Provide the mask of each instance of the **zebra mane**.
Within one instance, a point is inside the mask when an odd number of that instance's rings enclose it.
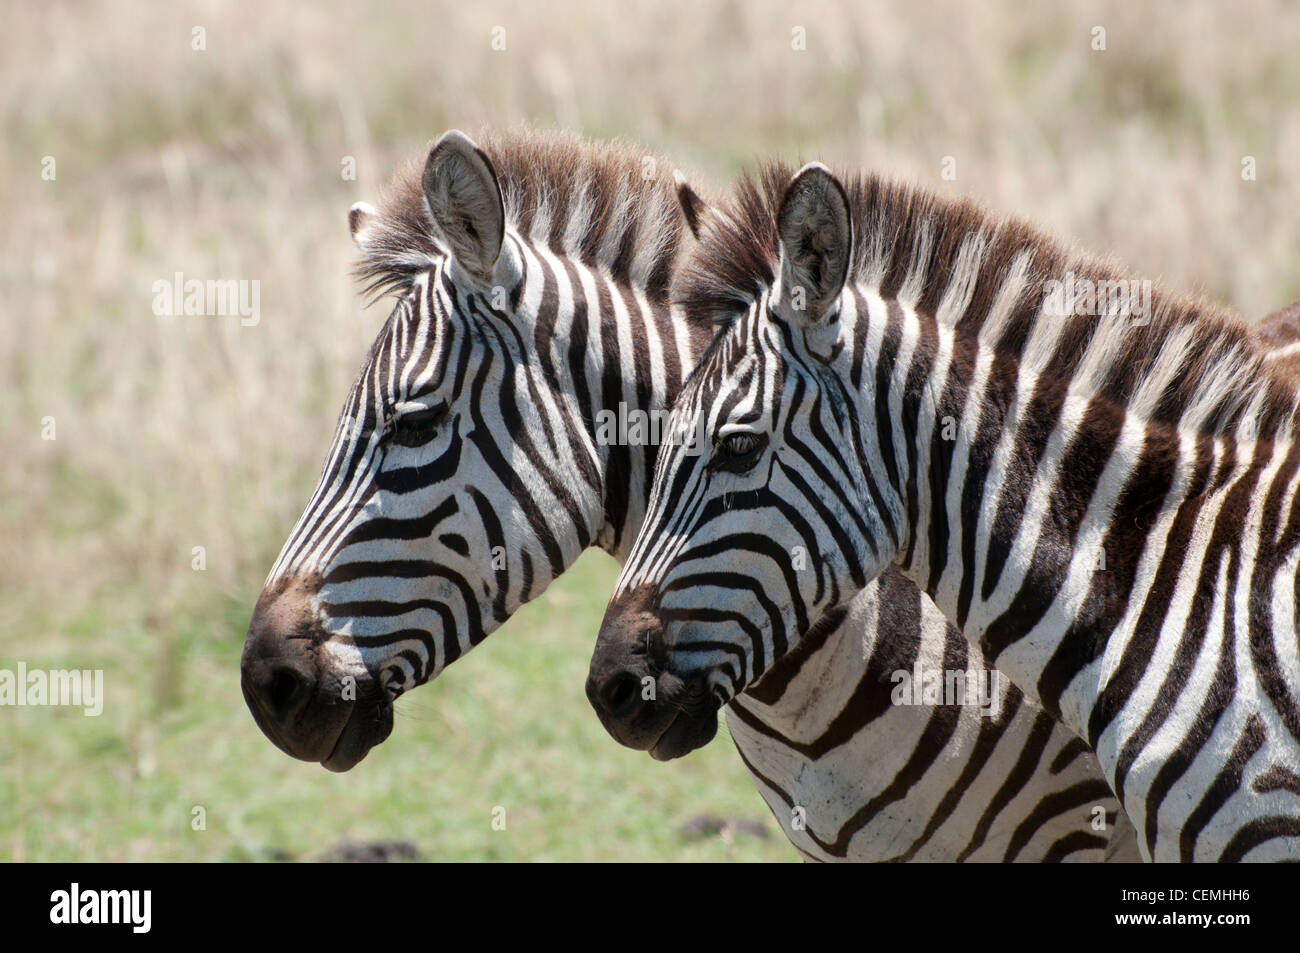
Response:
[[[629,284],[653,299],[666,299],[674,260],[680,246],[684,224],[674,186],[672,163],[622,142],[588,142],[575,134],[521,129],[503,133],[486,132],[475,138],[494,166],[502,192],[507,228],[539,245],[592,266],[603,266],[614,281]],[[367,228],[355,274],[375,299],[389,293],[406,294],[417,275],[446,253],[434,235],[421,185],[423,155],[398,170],[380,202],[378,220]]]
[[[1245,421],[1262,437],[1290,435],[1299,409],[1295,384],[1266,364],[1263,348],[1240,317],[1206,301],[1172,294],[1151,283],[1149,323],[1135,326],[1131,317],[1109,314],[1039,315],[1053,282],[1131,280],[1113,265],[1066,247],[1020,219],[996,217],[968,199],[951,199],[873,174],[837,173],[846,190],[854,230],[849,282],[901,301],[961,334],[977,335],[981,341],[1036,368],[1072,378],[1081,391],[1127,404],[1147,419],[1188,426],[1208,435],[1230,435]],[[716,216],[711,216],[674,282],[673,295],[691,319],[725,325],[752,305],[775,280],[780,252],[775,213],[795,169],[777,160],[743,176]],[[1065,321],[1049,352],[1034,334],[1036,321]]]

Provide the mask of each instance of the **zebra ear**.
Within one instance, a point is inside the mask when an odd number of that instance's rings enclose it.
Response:
[[[500,187],[494,170],[486,155],[466,136],[457,130],[451,130],[442,136],[431,149],[426,162],[422,181],[424,194],[434,224],[449,247],[453,259],[474,278],[485,284],[490,283],[503,244],[505,215]]]
[[[367,240],[367,230],[379,220],[379,213],[373,206],[365,202],[357,202],[348,211],[348,222],[351,235],[354,242],[358,247],[364,250]]]
[[[712,209],[709,205],[689,184],[683,173],[679,170],[674,170],[674,177],[676,194],[683,216],[692,235],[699,240],[703,217],[712,213]]]
[[[852,229],[846,193],[838,180],[823,164],[812,163],[805,166],[792,178],[783,195],[777,216],[777,229],[780,242],[780,288],[775,296],[778,313],[792,324],[802,326],[833,322],[838,314],[838,299],[847,279],[852,241]]]

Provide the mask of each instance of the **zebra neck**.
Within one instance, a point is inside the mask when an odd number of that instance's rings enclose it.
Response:
[[[878,313],[885,327],[866,348],[867,373],[861,374],[860,419],[870,421],[872,444],[893,451],[903,518],[896,562],[975,646],[1050,713],[1087,737],[1096,732],[1094,703],[1109,681],[1146,660],[1107,657],[1107,645],[1123,646],[1142,620],[1145,594],[1164,584],[1155,604],[1175,608],[1195,591],[1176,595],[1173,583],[1154,580],[1155,568],[1190,542],[1195,519],[1179,524],[1187,502],[1210,493],[1249,501],[1265,472],[1291,449],[1181,431],[1146,419],[1105,397],[1078,398],[1067,380],[1053,380],[999,364],[989,349],[893,302],[869,303],[874,324]],[[867,470],[883,461],[866,459]]]
[[[710,337],[713,329],[692,327],[678,309],[624,287],[608,284],[601,299],[601,321],[586,334],[585,386],[577,396],[594,445],[601,472],[603,519],[593,542],[623,563],[644,520],[659,441],[664,435],[668,411]]]

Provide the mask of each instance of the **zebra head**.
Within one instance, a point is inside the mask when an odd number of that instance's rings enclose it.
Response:
[[[661,760],[681,756],[713,738],[717,709],[753,682],[815,625],[832,623],[837,610],[891,562],[898,545],[899,497],[863,470],[871,435],[858,426],[849,392],[836,367],[840,353],[838,321],[854,239],[845,191],[829,171],[814,163],[784,184],[765,266],[765,278],[740,294],[717,291],[757,241],[720,215],[685,270],[683,300],[729,318],[676,400],[668,425],[672,433],[700,433],[705,449],[693,454],[685,441],[667,444],[659,453],[647,515],[621,575],[601,628],[587,683],[588,696],[606,728],[618,741]]]
[[[571,263],[555,261],[544,240],[566,224],[556,206],[570,201],[565,244],[601,263],[601,239],[634,270],[648,269],[633,238],[660,250],[653,268],[665,267],[682,222],[670,188],[628,196],[633,173],[617,171],[622,206],[580,180],[569,190],[543,181],[530,201],[531,229],[519,217],[540,166],[577,176],[564,162],[598,155],[592,146],[556,143],[533,133],[519,145],[508,139],[485,151],[454,130],[431,147],[419,182],[408,180],[403,201],[383,214],[359,204],[348,219],[363,256],[362,273],[400,296],[348,395],[318,486],[265,582],[248,631],[241,667],[244,696],[260,727],[284,752],[346,771],[391,733],[394,698],[431,678],[491,632],[596,542],[606,519],[601,455],[590,433],[590,412],[561,387],[546,339],[572,295],[560,281]],[[684,210],[695,197],[683,184],[678,187]]]

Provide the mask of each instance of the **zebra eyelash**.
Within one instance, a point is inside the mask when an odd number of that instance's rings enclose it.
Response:
[[[749,431],[734,431],[719,437],[715,444],[713,455],[708,464],[709,469],[735,473],[743,473],[753,469],[770,441],[766,434]]]
[[[382,437],[383,441],[406,447],[417,447],[426,443],[436,435],[438,426],[444,421],[449,409],[449,404],[443,400],[431,406],[418,406],[406,411],[397,411],[386,420]]]

